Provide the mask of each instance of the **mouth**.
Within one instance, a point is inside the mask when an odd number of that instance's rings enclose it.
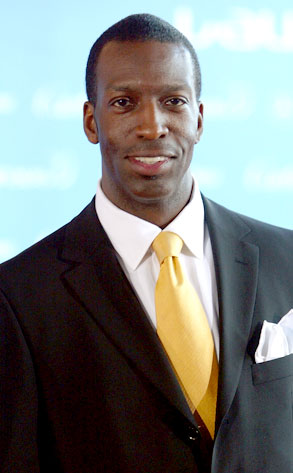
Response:
[[[166,156],[158,155],[146,156],[140,155],[142,156],[127,156],[128,161],[135,172],[141,175],[146,176],[155,176],[161,173],[169,167],[171,160],[174,156]]]
[[[163,156],[156,156],[152,157],[148,156],[141,156],[137,157],[132,157],[134,160],[139,162],[152,165],[157,163],[159,162],[163,162],[169,159],[169,157]]]

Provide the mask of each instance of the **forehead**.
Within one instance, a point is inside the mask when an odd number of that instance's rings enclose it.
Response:
[[[193,62],[190,52],[183,45],[175,43],[162,43],[157,41],[133,42],[127,41],[123,42],[113,41],[109,41],[103,48],[100,54],[96,68],[96,74],[98,87],[109,87],[118,85],[124,82],[138,82],[146,86],[161,84],[161,82],[179,84],[185,84],[190,87],[194,88],[195,80]]]

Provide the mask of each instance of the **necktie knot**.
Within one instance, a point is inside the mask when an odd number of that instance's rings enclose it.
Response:
[[[153,241],[152,246],[156,254],[160,264],[163,262],[166,257],[178,257],[182,249],[183,244],[183,240],[175,233],[166,231],[162,231]]]

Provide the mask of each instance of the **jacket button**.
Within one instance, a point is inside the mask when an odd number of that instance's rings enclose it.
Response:
[[[188,434],[188,440],[193,443],[196,442],[198,442],[200,440],[201,436],[199,429],[193,426],[189,426],[188,429],[187,436]]]

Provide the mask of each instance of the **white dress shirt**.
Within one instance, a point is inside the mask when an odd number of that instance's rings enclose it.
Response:
[[[155,329],[156,325],[155,296],[155,287],[159,272],[159,263],[151,245],[156,236],[162,231],[160,227],[126,212],[114,205],[105,195],[102,190],[99,181],[95,203],[97,215],[117,254],[118,259],[143,308]],[[178,215],[164,230],[173,232],[179,235],[184,242],[180,258],[182,267],[198,294],[205,311],[213,334],[217,355],[219,356],[218,300],[214,264],[210,239],[207,226],[204,221],[204,207],[196,181],[194,180],[193,192],[190,201]]]

